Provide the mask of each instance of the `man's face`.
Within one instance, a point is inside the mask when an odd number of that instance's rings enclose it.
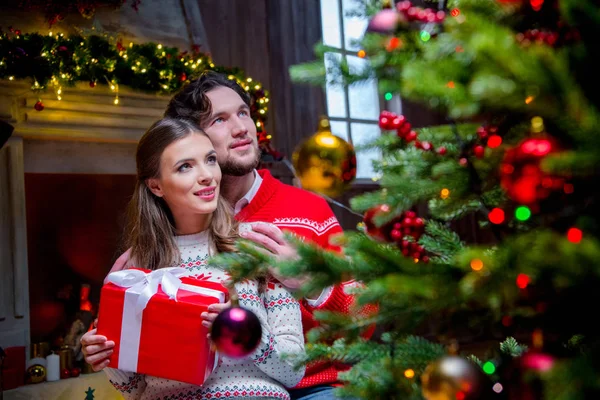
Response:
[[[255,123],[251,117],[249,108],[239,95],[233,90],[227,87],[218,87],[205,93],[212,104],[212,112],[209,118],[202,123],[202,128],[210,138],[216,151],[219,164],[224,175],[242,176],[248,174],[256,168],[260,159],[260,152],[258,147]]]

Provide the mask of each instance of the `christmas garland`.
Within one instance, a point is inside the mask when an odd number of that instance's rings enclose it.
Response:
[[[105,37],[94,35],[85,37],[80,35],[65,36],[61,34],[22,33],[11,28],[7,33],[0,31],[0,79],[27,79],[32,81],[32,90],[38,93],[49,89],[53,90],[58,100],[61,100],[62,87],[73,86],[76,82],[85,81],[93,88],[98,84],[107,84],[115,93],[114,105],[118,105],[118,86],[123,85],[143,92],[167,95],[172,94],[206,70],[210,70],[226,74],[230,79],[234,79],[251,95],[251,112],[257,127],[259,142],[274,158],[280,158],[279,154],[269,147],[270,137],[264,128],[267,117],[268,93],[260,83],[247,76],[241,69],[215,65],[208,54],[200,52],[197,46],[190,52],[152,42],[141,44],[130,43],[125,46],[120,40],[114,44]],[[35,108],[39,111],[44,108],[39,101]]]

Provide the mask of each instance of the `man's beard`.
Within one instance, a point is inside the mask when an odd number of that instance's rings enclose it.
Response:
[[[255,159],[245,163],[241,162],[237,162],[229,157],[226,161],[220,164],[221,171],[223,175],[238,176],[243,176],[253,171],[258,165],[260,161],[261,155],[260,149],[255,149],[255,155],[256,155]]]

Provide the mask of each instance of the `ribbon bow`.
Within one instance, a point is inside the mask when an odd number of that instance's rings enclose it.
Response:
[[[182,284],[180,277],[186,275],[186,269],[178,267],[171,267],[169,268],[163,268],[155,270],[149,273],[136,269],[127,269],[110,273],[106,278],[105,283],[109,282],[121,287],[128,288],[128,291],[134,292],[139,294],[135,308],[136,314],[141,314],[150,300],[158,291],[159,283],[163,292],[168,295],[169,299],[176,300],[177,293]]]

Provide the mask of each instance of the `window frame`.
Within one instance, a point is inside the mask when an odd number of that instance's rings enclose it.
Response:
[[[345,123],[349,141],[354,147],[354,141],[352,135],[352,129],[351,124],[358,123],[373,125],[379,129],[378,119],[373,120],[358,118],[352,118],[350,111],[350,91],[348,86],[343,86],[343,91],[345,99],[344,106],[346,117],[334,117],[329,115],[329,111],[327,105],[328,101],[327,93],[327,89],[323,88],[326,105],[327,117],[330,122]],[[348,56],[358,57],[357,52],[352,50],[348,50],[346,44],[346,34],[344,26],[344,9],[343,4],[344,0],[335,0],[338,5],[338,19],[340,34],[340,42],[342,47],[330,52],[340,54],[346,61]],[[352,187],[371,186],[374,184],[378,184],[377,180],[374,180],[375,176],[368,178],[356,178],[352,183]],[[386,101],[382,95],[378,93],[379,105],[380,112],[386,108]],[[323,25],[321,29],[321,37],[324,41]],[[361,158],[357,152],[357,164]],[[321,26],[323,23],[324,16],[321,15]],[[320,0],[321,3],[327,0]],[[381,135],[386,134],[381,131]]]

